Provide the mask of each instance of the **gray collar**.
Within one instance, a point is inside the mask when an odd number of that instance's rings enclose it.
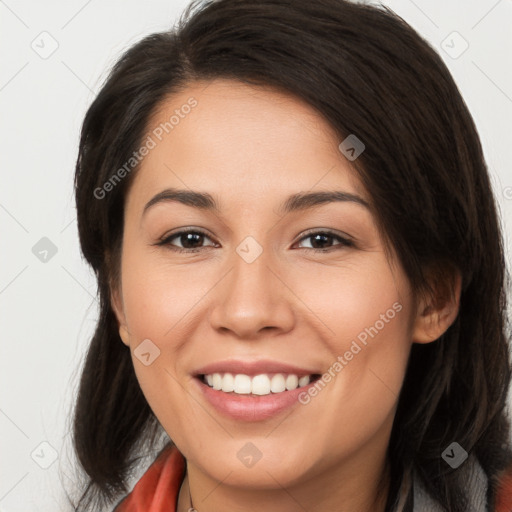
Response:
[[[467,483],[464,489],[468,489],[470,501],[469,507],[465,512],[488,512],[487,501],[487,494],[488,480],[486,475],[478,461],[472,454],[458,470],[462,472]],[[414,501],[413,512],[444,512],[443,508],[427,491],[421,478],[415,470],[413,473],[413,493]],[[402,497],[399,504],[396,508],[396,512],[404,512],[405,501],[403,498],[404,494],[402,491]],[[402,489],[404,490],[409,486],[406,478]]]

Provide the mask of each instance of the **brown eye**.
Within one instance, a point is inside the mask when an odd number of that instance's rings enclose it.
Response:
[[[310,247],[301,247],[306,249],[311,250],[325,251],[337,246],[341,247],[354,246],[353,242],[337,234],[331,232],[325,231],[318,231],[309,234],[300,239],[299,242],[300,243],[305,240],[311,240]],[[339,243],[333,243],[334,241]]]
[[[173,250],[184,252],[196,252],[205,246],[202,245],[206,239],[211,240],[205,233],[195,230],[185,230],[170,235],[161,240],[157,245],[166,246]],[[214,243],[209,246],[215,246]]]

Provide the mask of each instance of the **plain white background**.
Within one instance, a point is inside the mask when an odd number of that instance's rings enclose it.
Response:
[[[0,92],[1,123],[0,148],[2,186],[0,190],[0,223],[2,231],[2,263],[0,267],[1,346],[0,369],[0,512],[19,512],[68,510],[62,488],[73,489],[74,471],[69,441],[69,412],[76,389],[79,365],[94,327],[97,314],[94,277],[80,257],[72,186],[80,123],[109,69],[121,52],[148,33],[169,29],[187,4],[188,0],[153,0],[148,2],[112,0],[34,1],[0,0],[0,41],[1,45]],[[467,2],[449,0],[392,0],[383,2],[405,19],[437,49],[453,74],[477,124],[504,222],[508,261],[512,252],[512,143],[510,126],[512,119],[512,69],[510,65],[512,10],[512,0],[474,0]]]

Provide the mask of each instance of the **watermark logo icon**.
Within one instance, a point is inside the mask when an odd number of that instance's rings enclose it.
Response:
[[[457,59],[469,48],[469,44],[465,38],[457,31],[453,31],[441,42],[441,46],[444,51],[453,59]]]
[[[249,264],[253,262],[262,254],[263,250],[262,246],[251,236],[248,236],[237,246],[236,251],[245,262]]]
[[[348,160],[353,161],[357,159],[365,150],[365,145],[355,134],[351,134],[343,140],[339,145],[339,149],[341,152]]]
[[[468,458],[468,454],[457,442],[453,442],[443,451],[442,456],[443,460],[448,464],[454,469],[456,469]]]
[[[42,263],[46,263],[51,260],[58,250],[56,245],[47,237],[42,237],[32,248],[32,252]]]
[[[146,366],[150,366],[160,355],[161,352],[157,345],[150,340],[149,339],[145,339],[135,348],[134,353],[135,357],[143,364]]]
[[[44,441],[39,444],[30,454],[31,458],[43,469],[47,469],[56,461],[58,457],[58,453],[48,442]]]
[[[31,47],[41,58],[45,60],[49,58],[58,48],[59,44],[55,38],[51,34],[46,31],[42,31],[31,43]]]
[[[247,442],[237,453],[237,458],[248,468],[252,468],[262,457],[262,452],[251,442]]]

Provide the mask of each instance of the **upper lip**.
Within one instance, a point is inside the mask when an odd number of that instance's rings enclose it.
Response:
[[[193,374],[197,376],[202,375],[207,375],[215,373],[221,373],[244,374],[250,376],[262,374],[280,373],[287,374],[294,374],[300,376],[311,375],[320,373],[320,372],[306,368],[292,365],[276,361],[269,360],[247,361],[231,359],[229,360],[221,361],[210,363],[199,368]]]

